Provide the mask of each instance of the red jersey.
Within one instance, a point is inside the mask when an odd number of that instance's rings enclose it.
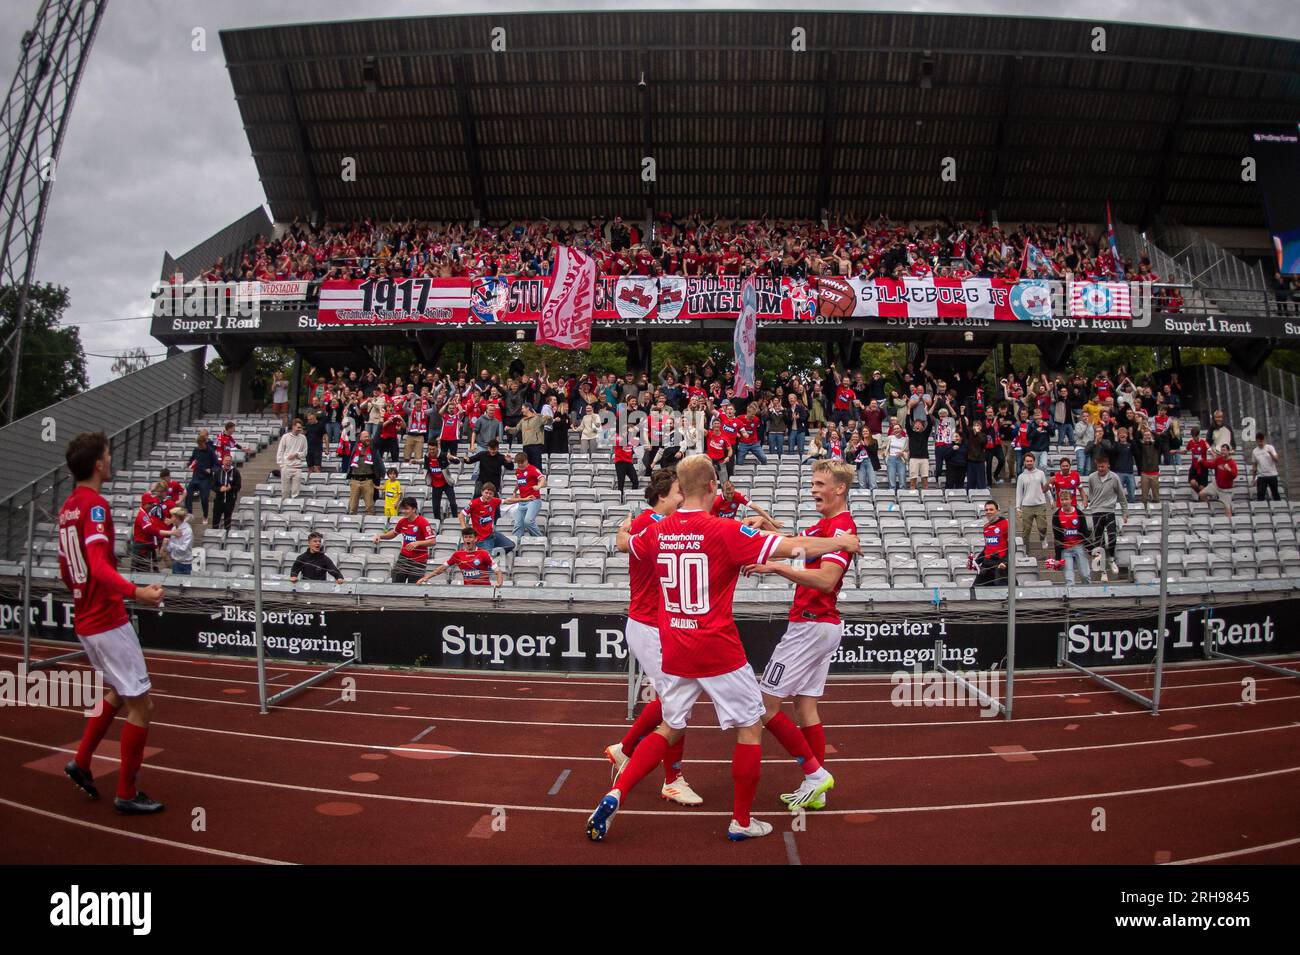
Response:
[[[794,600],[788,616],[789,621],[810,621],[840,623],[841,619],[837,607],[837,599],[843,580],[842,576],[830,592],[824,593],[814,588],[797,585]],[[802,532],[800,536],[821,537],[832,537],[842,535],[857,535],[856,524],[848,510],[829,518],[823,518]],[[830,561],[847,569],[852,556],[846,551],[836,551],[822,557],[804,562],[806,569],[813,570],[819,569],[824,561]]]
[[[1208,467],[1214,468],[1215,483],[1219,489],[1228,489],[1232,488],[1239,469],[1231,457],[1222,455],[1206,462]]]
[[[619,441],[615,443],[613,450],[614,461],[617,463],[632,463],[633,459],[633,452],[631,448]]]
[[[640,559],[629,553],[629,575],[630,601],[628,613],[629,619],[657,629],[659,625],[660,588],[656,568],[653,562]],[[629,533],[634,536],[663,519],[663,516],[648,507],[633,520]]]
[[[1075,509],[1068,514],[1063,511],[1058,512],[1055,518],[1056,525],[1060,528],[1059,542],[1062,548],[1068,549],[1085,544],[1084,524],[1081,512]]]
[[[435,536],[429,523],[424,517],[417,515],[414,519],[404,517],[398,520],[394,528],[397,535],[402,541],[401,556],[418,563],[426,563],[428,558],[428,548],[420,548],[412,546],[415,541],[426,540]]]
[[[133,539],[135,543],[157,547],[161,540],[158,532],[170,528],[157,512],[161,507],[160,503],[150,495],[145,494],[135,516],[133,531]]]
[[[738,418],[731,418],[723,414],[719,414],[718,419],[721,425],[721,434],[727,444],[734,447],[736,443],[740,419]]]
[[[442,423],[440,436],[440,440],[445,441],[456,441],[459,435],[460,413],[458,408],[453,410],[449,408],[442,416]]]
[[[846,383],[840,385],[836,390],[833,403],[833,409],[848,411],[852,406],[853,401],[856,400],[856,395],[852,388]]]
[[[61,579],[73,594],[75,632],[80,636],[89,636],[110,630],[129,622],[123,600],[134,595],[135,586],[116,571],[115,534],[110,507],[104,497],[89,487],[77,486],[59,511],[58,528]]]
[[[428,418],[427,407],[423,404],[415,404],[414,401],[410,413],[410,419],[408,425],[408,433],[412,435],[423,435],[427,433],[428,427]]]
[[[385,415],[379,431],[379,437],[383,439],[392,439],[397,437],[399,430],[404,425],[404,420],[401,414],[397,413],[390,413]]]
[[[448,485],[442,464],[437,453],[432,453],[427,456],[426,467],[430,483],[432,487],[447,487]]]
[[[463,583],[467,585],[491,585],[490,573],[494,565],[490,552],[479,548],[472,553],[464,550],[458,550],[447,559],[446,566],[458,568],[461,573]]]
[[[1209,453],[1209,444],[1207,440],[1203,438],[1193,438],[1187,442],[1186,449],[1191,457],[1192,461],[1199,461],[1204,462],[1208,459]]]
[[[720,461],[726,458],[729,443],[723,435],[709,432],[706,447],[707,456],[714,461]]]
[[[740,506],[746,506],[750,504],[750,500],[738,491],[732,494],[729,500],[720,493],[715,499],[710,512],[713,516],[725,519],[736,519]]]
[[[1058,471],[1051,479],[1052,488],[1055,498],[1057,508],[1062,507],[1066,499],[1076,503],[1079,489],[1081,484],[1081,479],[1078,471],[1073,470],[1068,474]]]
[[[217,457],[219,461],[226,454],[240,449],[233,435],[227,434],[224,432],[217,437],[216,442]]]
[[[500,517],[500,499],[495,498],[489,503],[484,503],[481,497],[477,497],[470,502],[463,512],[468,516],[470,525],[474,528],[478,540],[483,540],[492,535],[494,521]]]
[[[679,510],[631,538],[631,553],[654,566],[660,584],[659,631],[662,645],[664,673],[698,679],[732,672],[748,664],[733,616],[732,601],[741,566],[765,562],[781,539],[735,522],[718,519],[697,510]]]
[[[1008,553],[1009,524],[1006,518],[998,518],[985,525],[983,530],[985,543],[983,552],[984,558],[1005,558]]]
[[[737,438],[740,443],[751,444],[756,442],[757,438],[757,429],[758,423],[756,419],[748,416],[741,416],[737,421]]]
[[[534,466],[529,464],[515,470],[515,476],[517,487],[517,495],[524,500],[540,498],[540,491],[538,487],[538,483],[541,477],[541,472]]]

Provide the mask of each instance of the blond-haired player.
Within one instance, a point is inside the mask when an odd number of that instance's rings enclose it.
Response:
[[[852,554],[846,549],[806,558],[802,569],[783,563],[765,563],[745,567],[744,574],[777,574],[797,584],[786,631],[767,664],[760,681],[767,721],[780,712],[782,701],[792,697],[796,721],[817,762],[824,762],[826,746],[824,730],[816,703],[824,691],[830,663],[842,639],[843,627],[836,600]],[[857,535],[857,527],[847,508],[847,496],[855,476],[852,466],[842,460],[819,461],[812,466],[811,493],[821,520],[802,531],[800,537],[826,539]],[[791,807],[825,808],[825,793],[812,793],[813,786],[806,780],[796,791],[780,797]]]

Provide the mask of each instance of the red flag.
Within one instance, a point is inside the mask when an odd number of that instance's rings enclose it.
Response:
[[[590,256],[566,246],[558,246],[554,278],[542,310],[535,340],[537,344],[547,344],[566,349],[589,349],[595,301],[596,263]]]

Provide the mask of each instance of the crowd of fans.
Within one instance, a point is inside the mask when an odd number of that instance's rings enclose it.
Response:
[[[696,212],[680,217],[661,212],[648,235],[643,223],[597,218],[585,222],[531,221],[496,224],[365,221],[314,228],[296,220],[274,238],[260,235],[237,261],[220,259],[198,277],[203,281],[437,277],[544,276],[551,272],[557,243],[590,252],[603,275],[764,275],[800,278],[822,275],[868,278],[935,275],[956,277],[999,276],[1008,280],[1066,274],[1102,279],[1124,276],[1141,281],[1158,281],[1147,259],[1116,261],[1102,234],[1068,223],[1026,224],[1005,230],[989,222],[899,222],[886,217],[852,219],[839,215],[825,220],[723,219]]]

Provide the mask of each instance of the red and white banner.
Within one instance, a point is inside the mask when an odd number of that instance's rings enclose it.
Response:
[[[1011,306],[1011,290],[1014,284],[1000,279],[984,278],[959,279],[934,277],[894,279],[853,279],[837,277],[822,277],[817,284],[817,315],[832,318],[915,318],[1017,320]]]
[[[239,294],[244,297],[259,299],[265,301],[300,301],[308,298],[309,280],[284,280],[282,281],[256,281],[239,283]]]
[[[1126,282],[1069,282],[1068,313],[1071,318],[1104,318],[1129,319],[1133,317],[1130,285]]]
[[[558,246],[555,274],[540,316],[535,342],[568,349],[590,349],[591,329],[595,307],[596,263],[590,256],[566,246]]]

